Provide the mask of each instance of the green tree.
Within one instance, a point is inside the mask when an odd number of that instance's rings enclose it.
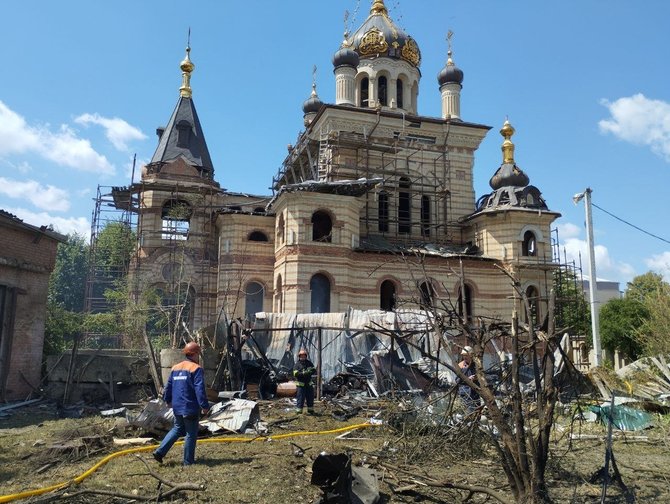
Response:
[[[48,302],[59,305],[66,310],[73,312],[82,312],[84,308],[84,303],[89,247],[84,237],[77,234],[71,234],[67,236],[67,242],[59,244],[54,269],[49,280]]]
[[[642,354],[643,346],[638,335],[639,330],[649,316],[649,311],[646,305],[635,296],[627,296],[623,298],[610,300],[600,309],[600,329],[602,344],[605,349],[612,351],[617,349],[630,359],[635,360]]]
[[[625,297],[632,298],[644,303],[649,296],[657,293],[667,287],[669,285],[663,279],[662,275],[650,271],[642,275],[635,277],[632,281],[628,283]]]
[[[670,285],[666,282],[662,282],[655,291],[648,294],[645,300],[645,305],[648,311],[648,316],[637,333],[644,347],[646,355],[670,355]]]

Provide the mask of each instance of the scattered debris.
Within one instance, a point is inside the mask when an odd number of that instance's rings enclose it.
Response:
[[[322,504],[374,504],[380,501],[379,489],[375,471],[367,468],[352,466],[350,457],[345,454],[325,454],[321,453],[314,461],[312,468],[311,484],[321,487],[323,495],[318,502]]]
[[[210,409],[210,413],[208,418],[200,422],[201,426],[206,428],[214,433],[224,430],[231,432],[245,432],[248,426],[256,424],[260,419],[260,415],[257,403],[253,401],[241,399],[233,399],[227,402],[222,402],[215,405]]]

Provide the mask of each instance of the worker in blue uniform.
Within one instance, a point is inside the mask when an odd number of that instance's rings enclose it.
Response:
[[[296,381],[296,388],[297,392],[296,403],[296,408],[295,412],[300,415],[303,411],[304,403],[307,402],[307,410],[309,414],[314,414],[314,385],[312,381],[312,377],[316,372],[314,365],[307,357],[307,351],[302,347],[298,353],[298,361],[294,367],[293,374]]]
[[[153,453],[154,458],[160,463],[172,446],[180,437],[185,436],[184,443],[183,464],[186,466],[195,463],[195,453],[199,424],[200,414],[206,415],[209,411],[209,404],[207,399],[203,368],[198,363],[198,358],[201,352],[200,346],[194,342],[188,342],[184,348],[185,359],[172,367],[168,381],[164,390],[163,399],[173,409],[174,419],[174,426],[165,437],[160,445]]]

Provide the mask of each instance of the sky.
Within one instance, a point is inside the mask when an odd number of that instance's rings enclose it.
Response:
[[[367,16],[372,0],[257,0],[253,2],[192,0],[24,1],[4,3],[0,79],[0,207],[33,225],[53,225],[59,232],[89,235],[96,188],[129,185],[135,155],[137,170],[150,159],[157,145],[156,128],[166,124],[177,102],[181,77],[180,68],[190,27],[193,96],[215,168],[215,178],[226,190],[269,195],[271,180],[303,127],[301,105],[310,94],[314,64],[319,97],[333,104],[335,88],[331,59],[343,38],[345,10],[349,12],[347,26],[353,32]],[[573,204],[572,196],[591,187],[597,278],[618,281],[622,290],[630,279],[651,270],[670,278],[670,227],[667,223],[670,180],[670,71],[666,52],[670,44],[670,3],[666,0],[565,0],[558,2],[479,0],[385,0],[392,19],[418,42],[422,54],[419,114],[440,117],[441,105],[436,76],[446,62],[446,32],[453,31],[453,59],[465,74],[461,96],[461,117],[466,121],[493,126],[474,158],[476,197],[491,191],[487,183],[501,162],[499,129],[507,117],[515,128],[516,161],[542,193],[550,209],[563,214],[556,224],[562,259],[581,261],[585,275],[589,274],[584,203]],[[655,238],[623,223],[622,219],[660,238]]]

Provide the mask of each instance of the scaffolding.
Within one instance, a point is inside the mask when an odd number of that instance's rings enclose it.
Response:
[[[362,238],[372,235],[381,236],[393,242],[408,243],[418,239],[429,240],[434,243],[447,243],[456,239],[456,231],[461,228],[452,212],[450,188],[452,184],[448,145],[449,130],[442,144],[435,137],[416,134],[403,130],[386,137],[372,135],[374,129],[369,133],[334,131],[327,127],[321,127],[311,138],[309,132],[302,132],[273,179],[271,188],[275,194],[283,185],[303,183],[307,181],[331,182],[342,180],[370,179],[380,177],[384,180],[373,194],[368,194],[361,217]],[[401,218],[392,206],[385,216],[380,216],[378,198],[381,193],[404,193],[398,182],[402,179],[409,189],[406,191],[408,208],[419,212],[419,218]]]

